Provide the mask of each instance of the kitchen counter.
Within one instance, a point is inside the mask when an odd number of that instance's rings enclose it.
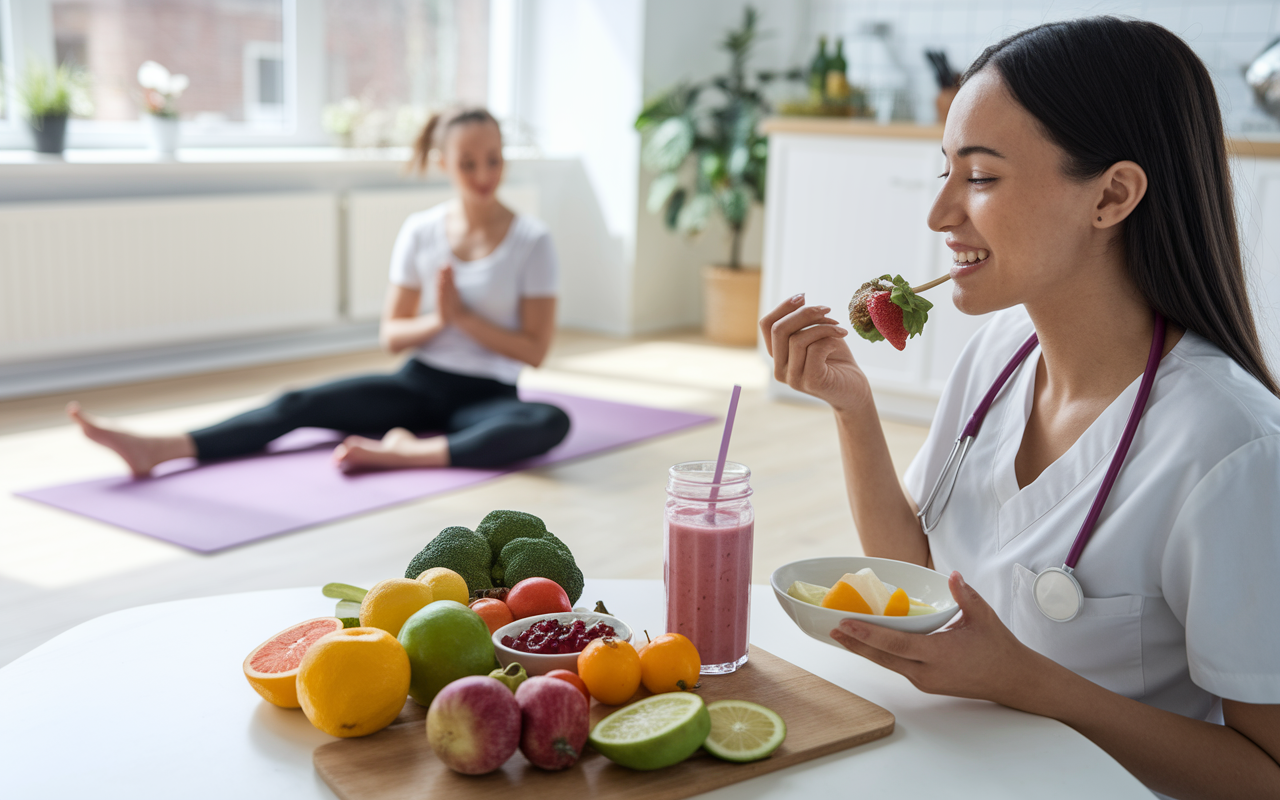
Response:
[[[760,130],[766,134],[790,134],[925,140],[942,140],[943,125],[928,125],[909,123],[878,124],[872,120],[793,116],[775,116],[761,122]],[[1227,138],[1228,153],[1237,156],[1263,158],[1280,158],[1280,137],[1251,138],[1238,136]]]

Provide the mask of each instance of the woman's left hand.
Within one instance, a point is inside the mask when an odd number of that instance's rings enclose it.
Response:
[[[950,575],[949,588],[963,615],[949,628],[930,635],[903,632],[846,619],[831,634],[835,640],[851,651],[904,676],[919,689],[927,693],[988,700],[1017,707],[1016,692],[1027,683],[1025,678],[1038,656],[1017,639],[976,591],[965,582],[957,571]]]

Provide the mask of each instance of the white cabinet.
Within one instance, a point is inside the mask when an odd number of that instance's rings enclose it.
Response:
[[[1280,158],[1237,157],[1232,160],[1233,177],[1241,245],[1257,327],[1272,375],[1280,376]]]
[[[776,133],[771,135],[761,300],[762,313],[798,292],[805,292],[809,303],[831,306],[836,319],[846,319],[849,299],[862,283],[884,274],[900,274],[915,286],[946,273],[952,262],[941,235],[927,229],[927,215],[939,185],[943,161],[937,139],[903,139],[875,137]],[[986,318],[962,315],[950,301],[950,284],[943,284],[926,295],[935,305],[924,331],[900,352],[886,342],[870,343],[852,334],[847,339],[853,353],[871,381],[883,416],[928,423],[949,372],[965,343]],[[804,397],[772,380],[769,395],[776,397]]]

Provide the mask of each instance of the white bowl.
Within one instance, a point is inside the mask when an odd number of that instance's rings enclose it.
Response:
[[[822,642],[844,648],[829,635],[845,619],[854,619],[888,628],[915,633],[930,633],[940,628],[952,619],[959,609],[950,593],[947,576],[927,568],[897,560],[866,557],[824,557],[791,562],[776,569],[770,580],[776,597],[786,613],[806,634]],[[791,597],[786,591],[795,580],[831,587],[846,573],[854,573],[868,566],[883,581],[905,590],[909,596],[934,606],[938,610],[934,613],[915,616],[883,616],[840,611],[821,607]]]
[[[613,627],[619,639],[631,641],[632,631],[628,625],[616,617],[599,613],[574,611],[538,615],[519,619],[500,628],[491,635],[499,663],[504,668],[513,662],[520,662],[529,676],[542,675],[556,669],[565,669],[576,673],[578,653],[550,654],[531,653],[513,649],[500,643],[504,636],[515,637],[533,624],[546,619],[555,619],[563,624],[570,625],[577,620],[583,620],[589,629],[600,621]]]

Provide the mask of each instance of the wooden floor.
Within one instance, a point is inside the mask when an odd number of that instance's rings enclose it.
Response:
[[[111,453],[85,440],[65,419],[62,409],[74,396],[91,412],[115,417],[138,431],[161,432],[191,429],[261,403],[279,390],[341,375],[392,368],[398,361],[376,351],[286,364],[0,403],[0,602],[6,622],[0,640],[0,666],[79,623],[122,608],[191,597],[342,581],[366,586],[382,578],[401,575],[410,558],[444,526],[476,524],[490,509],[511,508],[538,514],[573,550],[586,576],[604,578],[661,578],[662,569],[662,514],[667,467],[680,461],[716,457],[721,427],[709,424],[600,455],[506,476],[490,482],[206,556],[13,496],[14,490],[122,473],[123,466]],[[715,346],[693,333],[627,340],[563,331],[543,369],[526,371],[521,385],[723,416],[733,383],[744,386],[729,457],[752,468],[756,522],[754,582],[765,583],[775,566],[803,557],[861,552],[845,501],[831,414],[825,406],[768,401],[765,395],[767,368],[754,349]],[[925,428],[885,422],[894,462],[900,474],[923,442]]]

